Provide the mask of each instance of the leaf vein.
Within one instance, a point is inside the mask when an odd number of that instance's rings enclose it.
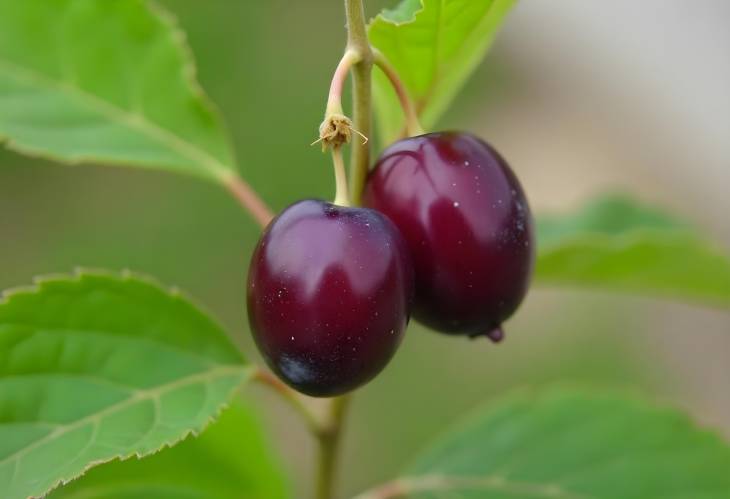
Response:
[[[30,84],[75,96],[85,103],[93,110],[117,123],[139,132],[161,143],[182,156],[200,164],[217,175],[224,176],[230,171],[232,165],[226,165],[205,151],[194,145],[172,132],[151,121],[145,116],[138,113],[129,112],[110,103],[89,92],[61,81],[57,81],[39,72],[28,69],[6,60],[0,60],[0,70],[14,77],[25,81]]]
[[[172,382],[147,389],[140,390],[132,396],[86,416],[66,425],[61,425],[54,431],[37,440],[33,443],[0,460],[0,465],[21,457],[36,448],[87,424],[99,421],[106,416],[120,411],[137,403],[155,398],[178,388],[195,383],[236,374],[242,374],[247,370],[240,366],[220,366],[220,367],[207,371],[180,378]]]

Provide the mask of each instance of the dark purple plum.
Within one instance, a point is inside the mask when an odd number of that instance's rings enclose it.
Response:
[[[318,200],[303,200],[288,207],[267,227],[252,256],[248,281],[248,313],[254,338],[266,362],[281,379],[300,392],[313,396],[333,396],[347,392],[369,381],[383,369],[396,351],[407,325],[413,296],[413,270],[407,246],[396,228],[386,217],[371,209],[342,207]]]
[[[503,336],[501,324],[515,312],[527,292],[534,262],[535,248],[532,219],[526,198],[518,180],[504,159],[487,143],[467,133],[445,132],[424,135],[401,140],[385,150],[369,177],[364,196],[364,204],[385,214],[394,222],[407,241],[415,268],[416,296],[413,313],[415,319],[440,332],[473,336],[486,335],[498,342]]]

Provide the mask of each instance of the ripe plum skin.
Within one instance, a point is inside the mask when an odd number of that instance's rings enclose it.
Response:
[[[400,343],[408,322],[413,296],[413,271],[409,253],[401,234],[385,216],[371,209],[342,207],[318,200],[303,200],[288,207],[267,227],[252,256],[248,282],[248,313],[254,339],[266,362],[281,379],[300,392],[313,396],[335,396],[351,390],[369,381],[385,367]]]
[[[447,334],[486,335],[498,342],[502,337],[501,323],[515,312],[527,292],[534,264],[535,248],[533,221],[525,194],[518,180],[503,157],[487,143],[470,134],[457,132],[442,132],[408,138],[395,143],[384,151],[368,179],[364,195],[364,204],[383,213],[393,221],[406,239],[413,259],[416,283],[416,295],[413,317],[433,329]]]

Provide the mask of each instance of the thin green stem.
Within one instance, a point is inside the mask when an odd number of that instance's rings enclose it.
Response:
[[[353,65],[360,60],[359,54],[354,50],[347,49],[339,62],[331,81],[324,120],[319,127],[319,139],[312,144],[321,143],[323,151],[338,148],[350,141],[353,132],[352,121],[343,113],[342,104],[342,96],[344,84]]]
[[[332,155],[336,184],[336,197],[335,195],[334,203],[341,206],[350,206],[350,197],[348,191],[347,179],[341,147],[337,146],[332,148]]]
[[[342,94],[345,81],[353,65],[359,61],[360,57],[356,51],[352,50],[346,50],[335,71],[331,82],[325,117],[335,114],[343,114],[342,105]]]
[[[406,88],[395,69],[380,51],[373,49],[374,58],[374,62],[383,72],[389,80],[395,91],[404,113],[406,124],[406,130],[409,136],[423,135],[424,131],[419,121],[416,108],[411,99]]]
[[[311,434],[316,438],[318,451],[316,475],[316,488],[315,495],[316,499],[331,499],[335,481],[338,454],[346,412],[350,399],[350,395],[344,395],[330,399],[328,410],[324,420],[317,417],[310,407],[305,398],[283,383],[275,376],[263,368],[257,368],[254,373],[252,379],[272,389],[300,415],[305,421]]]
[[[305,401],[299,394],[279,380],[278,378],[268,371],[259,367],[254,373],[252,379],[272,389],[278,394],[304,419],[310,432],[315,435],[319,434],[322,430],[322,425]]]
[[[318,435],[318,463],[316,481],[316,499],[332,499],[337,467],[337,458],[345,417],[350,400],[350,395],[344,395],[331,400],[327,421]]]
[[[346,187],[341,186],[345,179],[341,150],[336,144],[333,148],[333,156],[337,186],[337,200],[348,196],[353,206],[360,203],[369,167],[370,146],[367,139],[371,133],[371,76],[374,57],[368,38],[363,5],[362,0],[345,0],[345,5],[348,35],[347,49],[336,71],[330,90],[326,119],[333,111],[338,115],[341,111],[340,101],[342,84],[346,70],[353,69],[353,118],[351,128],[366,139],[353,141],[351,148],[350,179],[349,197],[346,193]],[[315,499],[332,499],[337,467],[338,454],[342,431],[350,396],[346,395],[331,400],[327,419],[315,434],[318,444],[318,451]],[[347,138],[349,139],[350,127],[348,122]],[[321,128],[319,138],[323,137]]]
[[[370,137],[372,128],[371,121],[372,112],[371,105],[371,77],[373,62],[373,53],[368,39],[362,0],[345,0],[348,34],[348,50],[354,51],[359,57],[359,62],[353,66],[353,128],[366,137]],[[350,194],[353,205],[359,205],[360,203],[369,167],[370,155],[370,144],[366,141],[354,141],[351,148],[350,177]]]
[[[273,217],[272,211],[254,189],[244,180],[238,175],[234,173],[228,174],[221,176],[222,182],[243,208],[247,210],[262,228],[267,226]]]

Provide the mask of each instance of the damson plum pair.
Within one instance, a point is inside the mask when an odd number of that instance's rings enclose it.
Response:
[[[285,209],[267,228],[254,253],[249,274],[248,307],[253,336],[268,365],[288,384],[305,394],[330,397],[354,389],[376,376],[390,360],[402,339],[411,311],[416,319],[435,330],[448,334],[485,335],[495,341],[502,340],[501,323],[515,311],[526,293],[534,259],[533,223],[523,190],[509,166],[492,147],[471,135],[460,133],[436,133],[401,140],[386,150],[369,176],[364,195],[365,208],[344,207],[317,200],[300,201]]]

